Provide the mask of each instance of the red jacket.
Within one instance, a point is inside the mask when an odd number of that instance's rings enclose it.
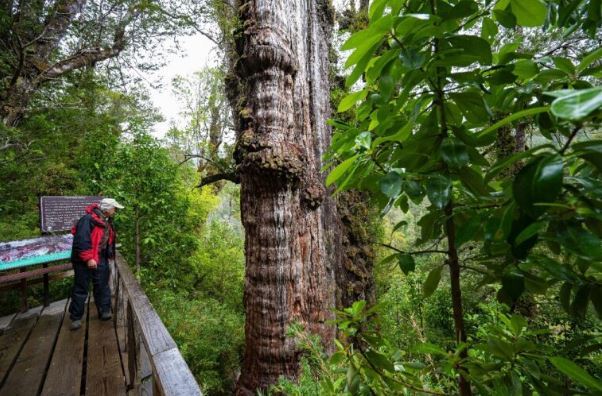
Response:
[[[71,257],[72,261],[86,262],[92,258],[99,264],[101,257],[108,258],[113,256],[115,251],[115,242],[116,236],[111,222],[105,220],[98,204],[92,204],[86,208],[86,215],[83,216],[72,229],[72,233],[74,236]],[[109,233],[106,245],[102,250],[101,245],[105,233]]]

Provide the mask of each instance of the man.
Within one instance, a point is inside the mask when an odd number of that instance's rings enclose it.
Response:
[[[74,283],[69,310],[71,321],[71,330],[78,330],[81,326],[81,321],[84,311],[84,305],[88,295],[88,286],[91,278],[93,285],[93,294],[100,320],[108,320],[112,318],[111,309],[111,291],[109,286],[110,268],[107,260],[115,255],[115,233],[112,223],[112,219],[117,209],[123,209],[122,205],[112,198],[105,198],[98,204],[92,204],[86,208],[86,213],[71,230],[74,235],[71,258],[74,270]]]

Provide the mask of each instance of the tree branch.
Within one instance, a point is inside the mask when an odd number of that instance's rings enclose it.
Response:
[[[240,184],[240,176],[235,172],[229,172],[225,173],[220,173],[212,175],[202,178],[200,183],[195,187],[200,188],[206,185],[212,184],[222,180],[227,180],[232,182],[236,184]]]

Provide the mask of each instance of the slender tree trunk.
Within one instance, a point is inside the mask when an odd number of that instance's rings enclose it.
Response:
[[[329,142],[330,131],[325,123],[329,116],[328,49],[332,14],[326,0],[249,0],[241,3],[240,10],[244,29],[237,45],[239,59],[235,70],[240,84],[238,106],[239,120],[236,157],[241,177],[241,205],[242,221],[246,231],[245,330],[246,341],[244,362],[237,387],[237,394],[252,394],[276,382],[279,376],[295,377],[298,373],[300,352],[292,338],[287,336],[287,328],[296,321],[321,338],[327,348],[331,348],[336,329],[327,321],[333,319],[334,297],[334,269],[337,264],[340,240],[335,205],[323,186],[321,157]]]

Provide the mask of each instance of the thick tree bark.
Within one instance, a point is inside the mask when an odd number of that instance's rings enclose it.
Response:
[[[236,158],[241,178],[241,203],[242,221],[246,231],[245,332],[246,341],[244,362],[237,387],[237,394],[251,394],[272,384],[281,376],[295,377],[298,372],[299,351],[293,338],[287,336],[287,328],[294,322],[300,323],[307,330],[320,336],[326,348],[331,348],[336,331],[332,325],[335,289],[334,269],[339,260],[340,242],[335,204],[324,189],[321,158],[329,142],[330,131],[325,122],[329,116],[328,49],[332,14],[325,0],[248,0],[241,3],[240,10],[244,29],[237,46],[239,58],[235,68],[239,83],[237,107],[239,118]]]

